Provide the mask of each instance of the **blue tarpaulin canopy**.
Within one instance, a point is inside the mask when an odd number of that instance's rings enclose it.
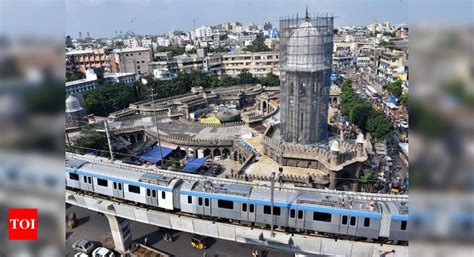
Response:
[[[140,156],[140,160],[147,161],[153,163],[157,163],[161,161],[161,156],[160,152],[162,152],[162,154],[163,158],[167,157],[173,150],[174,149],[163,147],[161,147],[161,150],[159,146],[156,146],[149,151],[141,155]]]
[[[189,158],[187,163],[186,164],[183,169],[183,171],[193,173],[197,171],[205,162],[208,159],[206,158]]]

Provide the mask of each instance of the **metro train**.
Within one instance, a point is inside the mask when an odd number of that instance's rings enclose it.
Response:
[[[253,186],[249,184],[238,184],[205,182],[178,178],[172,175],[164,175],[151,171],[129,169],[85,161],[77,159],[66,159],[66,185],[68,189],[97,194],[168,211],[174,211],[196,215],[202,218],[231,221],[253,226],[269,226],[272,221],[272,205],[270,197],[270,188]],[[328,192],[314,191],[299,189],[284,189],[274,188],[273,217],[274,225],[291,232],[314,232],[329,237],[376,241],[384,242],[389,241],[396,243],[408,241],[408,202],[395,200],[381,201],[344,196]]]

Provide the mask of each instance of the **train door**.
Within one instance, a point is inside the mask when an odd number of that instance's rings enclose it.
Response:
[[[257,221],[256,220],[256,208],[255,204],[248,204],[249,211],[248,214],[248,221],[253,222]]]
[[[350,216],[349,220],[349,224],[347,232],[347,235],[351,235],[355,236],[357,232],[357,217],[355,216]]]
[[[290,209],[289,214],[289,218],[288,227],[292,228],[296,228],[296,209]]]
[[[297,218],[296,221],[296,225],[295,227],[297,228],[304,229],[304,214],[305,214],[303,210],[296,210],[296,214]]]
[[[339,234],[344,234],[345,236],[348,232],[349,218],[347,215],[340,215],[339,230]]]
[[[146,203],[149,205],[158,206],[157,194],[157,190],[147,188],[146,191]]]
[[[249,218],[248,207],[248,203],[241,203],[241,215],[240,220],[242,220],[247,221]]]
[[[83,179],[81,183],[81,189],[88,191],[93,192],[92,176],[91,178],[91,176],[87,176],[83,175],[82,178]]]
[[[204,199],[201,197],[197,197],[197,201],[198,199],[196,207],[197,209],[197,214],[203,215],[204,213],[204,209],[203,207],[204,203]]]
[[[211,203],[210,198],[204,198],[204,208],[203,206],[204,211],[204,215],[211,216]]]
[[[113,182],[113,193],[114,197],[123,199],[124,198],[123,189],[123,184],[119,182]]]

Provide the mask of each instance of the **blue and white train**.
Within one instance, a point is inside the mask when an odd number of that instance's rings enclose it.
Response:
[[[215,183],[181,179],[171,175],[162,175],[152,171],[128,169],[84,161],[77,159],[67,159],[66,164],[66,187],[71,190],[78,190],[141,204],[165,210],[187,213],[204,218],[238,222],[248,225],[267,226],[271,224],[271,210],[270,189],[246,184]],[[289,231],[314,232],[332,237],[383,241],[408,242],[408,203],[401,201],[378,201],[358,199],[332,193],[304,190],[280,190],[276,187],[274,194],[273,214],[274,218],[274,225]]]

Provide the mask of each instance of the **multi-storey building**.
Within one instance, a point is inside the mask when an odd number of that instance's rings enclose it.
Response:
[[[237,53],[227,53],[222,55],[222,59],[223,69],[224,73],[232,76],[236,76],[245,70],[254,75],[259,77],[269,73],[279,74],[278,65],[278,60],[279,52],[239,52]]]
[[[94,68],[104,68],[105,71],[110,71],[110,61],[109,50],[102,48],[98,49],[80,50],[71,51],[66,53],[66,72],[70,73],[79,72],[84,72],[89,69]]]
[[[407,58],[406,52],[394,50],[392,51],[386,51],[379,54],[376,61],[377,73],[376,71],[378,81],[383,84],[389,82],[391,82],[397,78],[407,78],[403,75],[399,71],[405,72],[405,65]]]
[[[135,38],[128,38],[123,40],[124,46],[130,48],[134,48],[139,46],[139,43],[137,39]]]
[[[112,71],[116,73],[135,73],[139,75],[149,74],[149,64],[152,60],[151,55],[151,51],[149,48],[137,47],[136,48],[132,48],[114,49],[112,56]]]

